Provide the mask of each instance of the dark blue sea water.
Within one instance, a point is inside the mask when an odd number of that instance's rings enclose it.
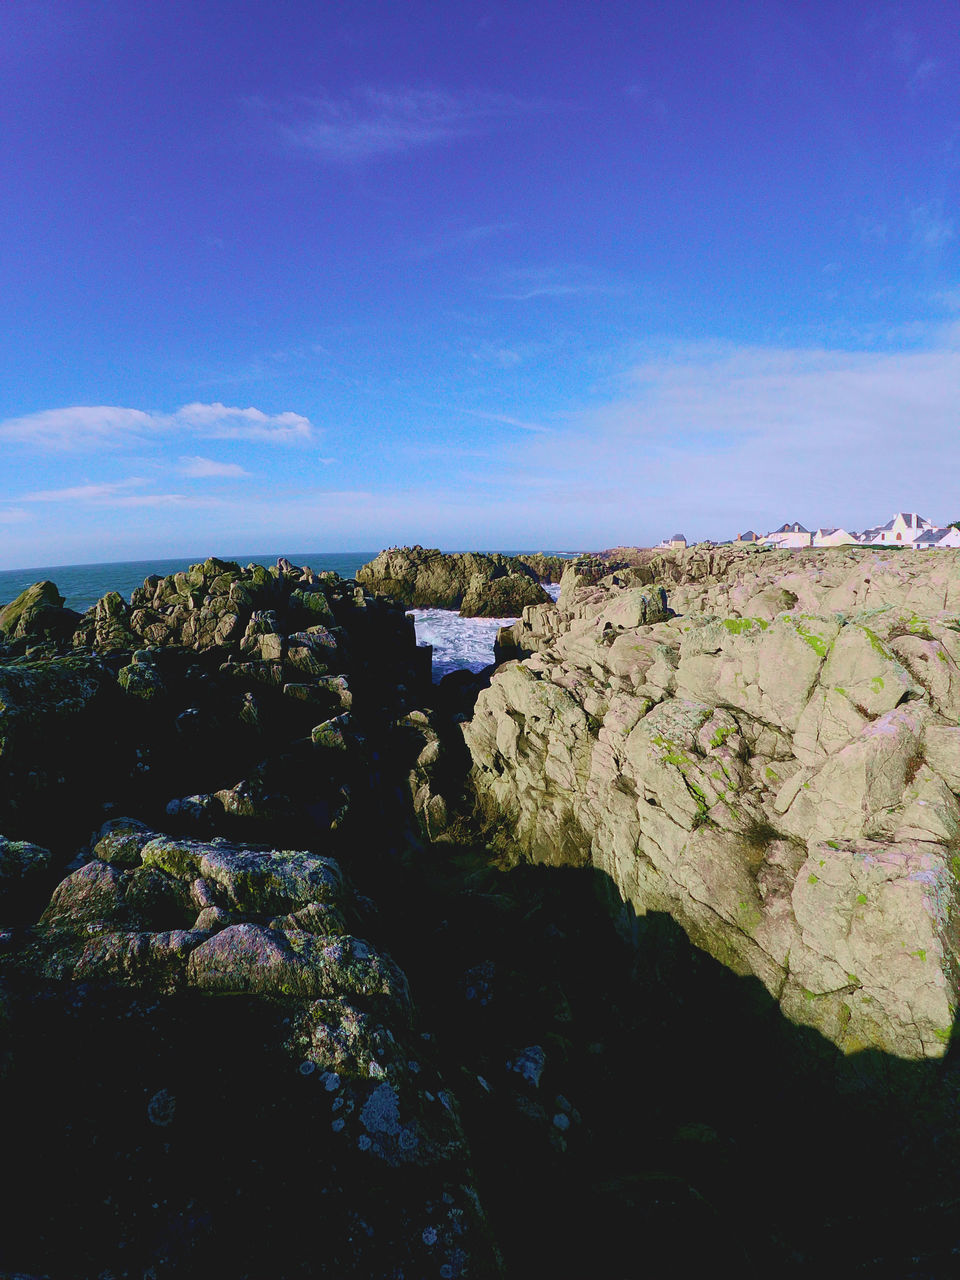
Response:
[[[83,612],[108,591],[117,591],[126,599],[151,574],[167,576],[206,558],[199,556],[194,558],[166,559],[80,565],[35,567],[31,569],[0,571],[0,607],[12,600],[29,585],[42,580],[50,580],[56,584],[68,607]],[[435,680],[456,669],[478,670],[493,661],[493,646],[498,627],[515,619],[461,619],[457,613],[443,610],[413,610],[418,640],[434,646],[433,668]],[[375,557],[376,552],[279,552],[296,565],[308,565],[315,571],[332,570],[344,578],[352,578],[361,566]],[[232,555],[224,554],[217,557],[244,565],[255,563],[269,566],[276,563],[277,554]],[[552,594],[556,595],[556,588],[546,588]]]

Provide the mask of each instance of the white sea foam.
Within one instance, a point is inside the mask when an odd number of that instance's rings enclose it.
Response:
[[[494,644],[498,629],[516,621],[515,617],[493,618],[461,618],[456,611],[436,609],[416,609],[409,611],[414,618],[418,643],[433,645],[433,677],[436,682],[451,671],[466,669],[476,672],[494,662]],[[559,594],[559,584],[544,584],[544,589],[555,600]]]
[[[500,626],[511,625],[515,618],[461,618],[456,611],[433,609],[417,609],[410,611],[414,618],[418,643],[433,645],[433,677],[435,681],[454,670],[467,669],[477,672],[494,661],[494,639]]]

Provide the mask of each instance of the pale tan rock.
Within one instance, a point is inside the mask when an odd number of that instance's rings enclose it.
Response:
[[[791,977],[809,993],[808,1006],[830,990],[824,983],[836,983],[850,1016],[841,1042],[846,1051],[873,1046],[907,1057],[940,1056],[945,1052],[958,1002],[958,941],[949,921],[958,908],[957,883],[941,846],[918,842],[886,844],[859,842],[816,846],[798,873],[791,899],[806,951],[791,959]]]
[[[955,794],[960,794],[960,725],[951,725],[940,722],[929,722],[926,727],[924,737],[924,751],[927,762],[940,775]]]
[[[920,756],[924,725],[930,709],[921,703],[911,703],[893,710],[868,725],[858,739],[828,758],[819,769],[801,783],[792,802],[782,813],[782,829],[789,834],[811,841],[860,837],[871,819],[886,810],[894,809],[902,803],[911,767]]]
[[[556,864],[589,862],[606,873],[636,912],[669,911],[694,942],[736,971],[758,976],[790,1019],[812,1026],[849,1052],[869,1046],[910,1059],[942,1055],[957,1005],[957,963],[949,916],[956,891],[952,850],[960,839],[960,733],[954,712],[960,637],[950,626],[960,608],[960,556],[942,560],[841,548],[824,554],[720,552],[659,556],[606,576],[589,564],[568,573],[558,609],[528,610],[515,630],[526,659],[501,666],[464,728],[479,805],[508,825],[526,856]],[[648,594],[659,574],[678,617],[643,626],[634,593]]]
[[[907,696],[921,696],[923,688],[870,628],[856,625],[848,625],[838,634],[823,668],[821,682],[825,687],[837,689],[866,716],[881,715],[895,707]]]
[[[793,753],[803,765],[814,767],[859,736],[870,722],[869,717],[855,706],[846,692],[821,685],[813,694],[800,716],[793,739]]]
[[[913,677],[917,685],[927,693],[933,706],[943,715],[954,722],[960,720],[960,669],[955,658],[940,639],[926,639],[917,635],[895,637],[890,642],[890,648],[896,653]]]

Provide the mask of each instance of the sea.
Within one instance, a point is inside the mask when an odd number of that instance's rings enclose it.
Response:
[[[27,587],[38,581],[49,580],[55,583],[69,608],[83,612],[109,591],[118,591],[128,602],[132,592],[151,574],[168,576],[206,558],[199,556],[192,559],[178,558],[60,566],[48,566],[19,570],[0,571],[0,607],[12,600]],[[418,643],[433,645],[433,680],[437,681],[450,672],[463,669],[477,671],[493,662],[495,635],[499,627],[510,624],[515,618],[462,618],[454,611],[435,609],[410,609],[414,619]],[[331,570],[346,579],[353,578],[359,568],[375,557],[376,551],[351,553],[337,552],[280,553],[297,566],[309,565],[314,571]],[[277,564],[278,554],[219,555],[218,558],[245,565],[253,563],[269,566]],[[559,584],[545,584],[544,589],[555,599],[559,592]],[[554,552],[567,558],[574,558],[576,552]],[[524,554],[515,550],[504,554]]]

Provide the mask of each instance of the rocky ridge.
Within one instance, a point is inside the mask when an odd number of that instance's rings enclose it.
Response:
[[[419,701],[430,680],[430,650],[417,646],[412,621],[390,600],[378,600],[353,583],[281,562],[273,569],[212,559],[166,578],[150,577],[128,602],[109,592],[81,617],[64,608],[55,587],[30,588],[0,614],[8,621],[0,651],[0,819],[10,836],[56,840],[56,818],[75,819],[69,808],[91,804],[90,821],[104,801],[167,806],[179,822],[210,826],[211,814],[271,823],[299,808],[334,823],[346,813],[352,786],[363,785],[370,768],[362,748],[368,720],[378,724]],[[102,794],[105,779],[115,794]],[[60,803],[48,803],[52,787]]]
[[[811,554],[694,551],[607,574],[596,560],[569,568],[557,604],[526,609],[520,622],[500,633],[500,656],[516,658],[499,668],[463,730],[473,761],[472,781],[482,809],[507,823],[526,856],[552,864],[594,865],[606,873],[637,912],[668,911],[697,943],[737,972],[757,975],[793,1022],[815,1027],[847,1052],[872,1047],[907,1058],[941,1057],[950,1041],[960,990],[960,563],[953,552],[928,558],[845,551]]]

